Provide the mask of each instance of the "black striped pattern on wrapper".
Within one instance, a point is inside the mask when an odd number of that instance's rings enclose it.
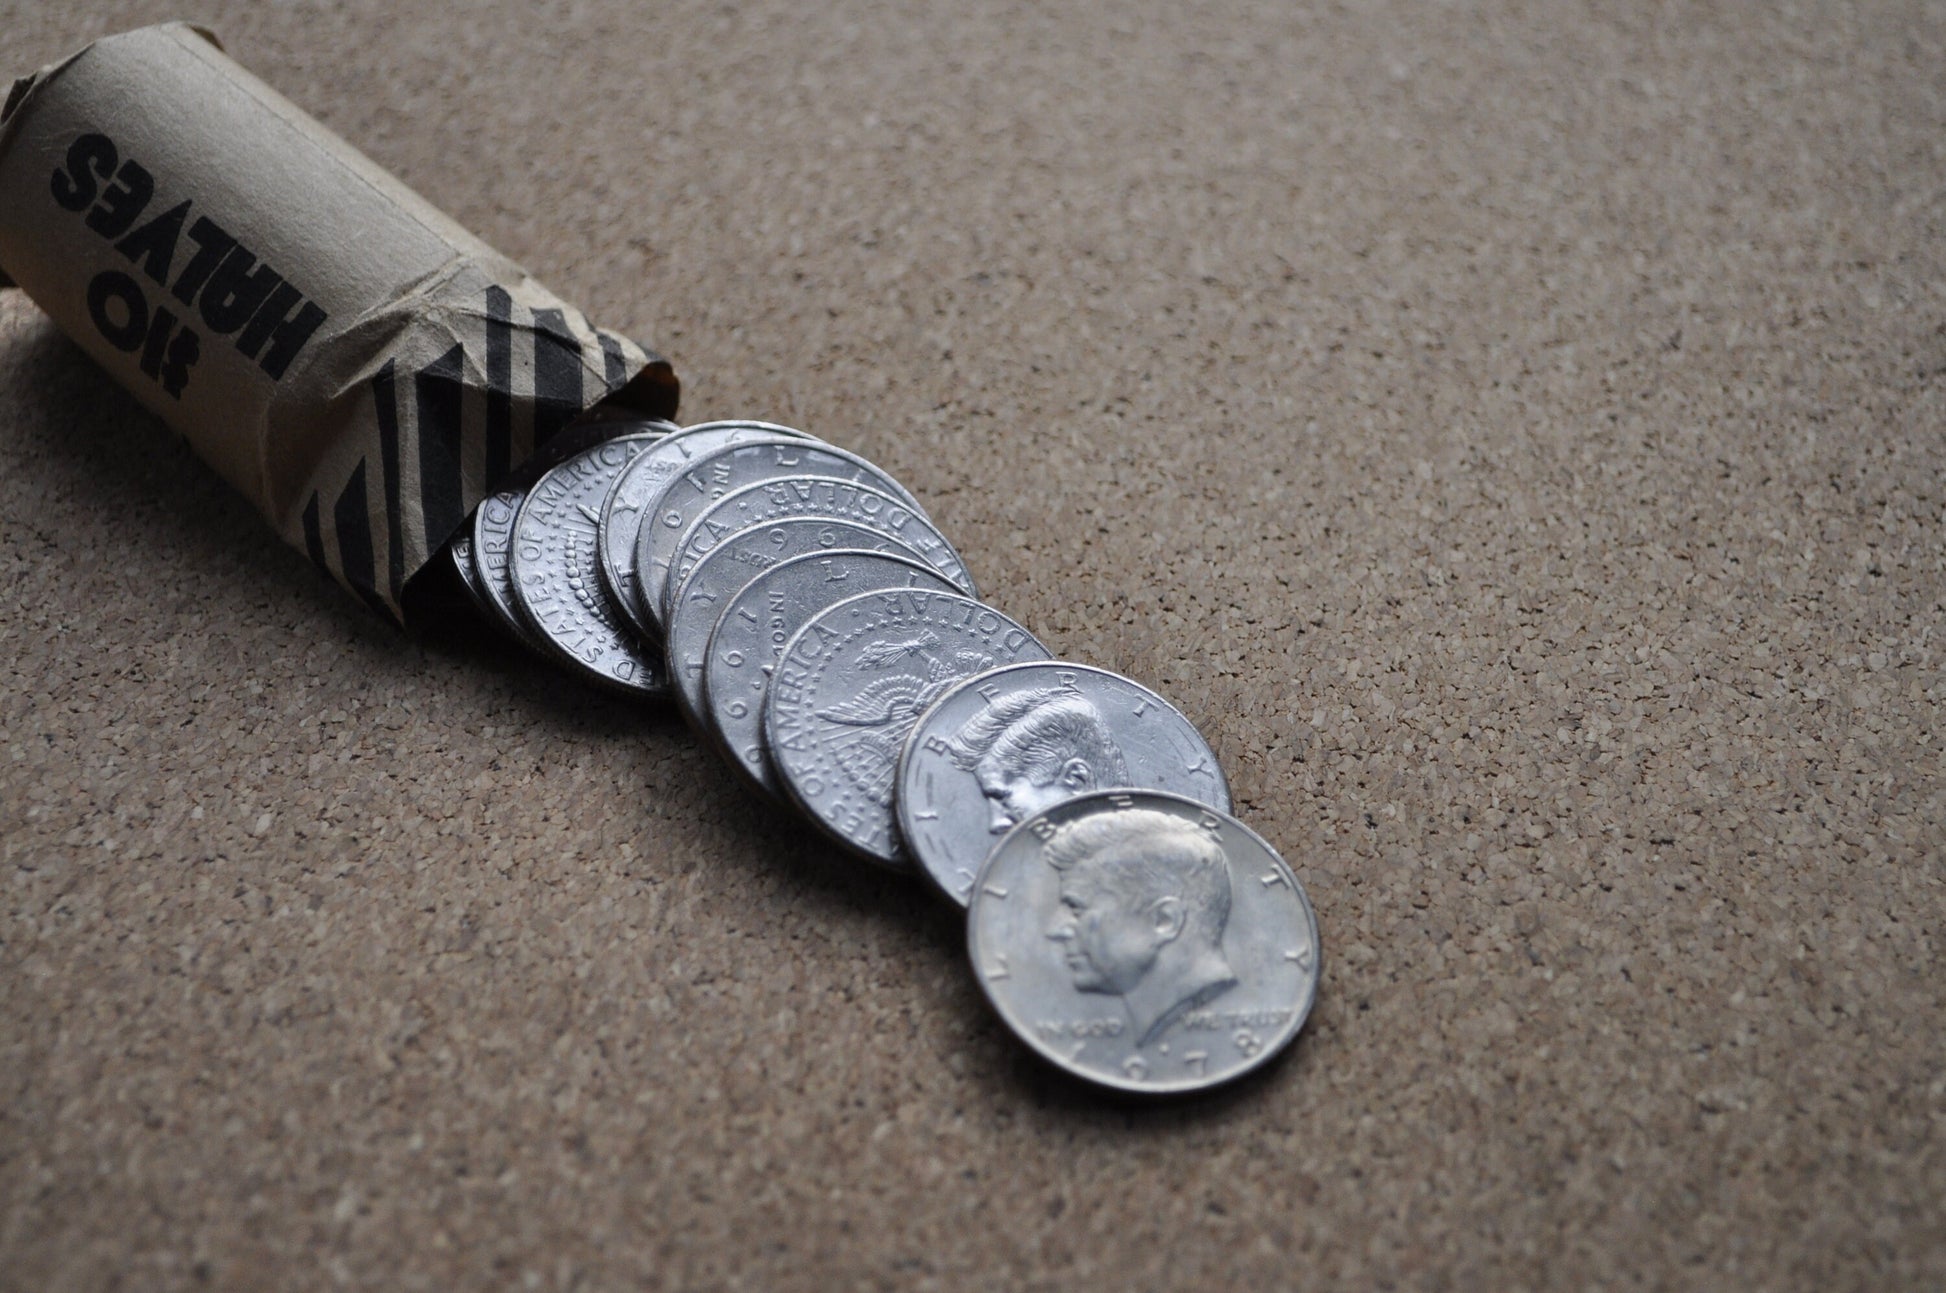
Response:
[[[83,349],[257,507],[278,532],[382,616],[402,622],[402,594],[472,510],[566,424],[618,389],[644,417],[673,417],[678,387],[667,363],[624,338],[604,331],[224,54],[207,31],[167,23],[105,38],[17,83],[0,110],[0,267]]]
[[[348,443],[336,470],[319,470],[298,514],[303,548],[314,562],[381,615],[398,620],[404,583],[460,528],[475,506],[567,423],[645,370],[666,374],[667,363],[623,337],[591,326],[581,314],[531,285],[520,297],[498,283],[485,285],[467,310],[438,312],[449,330],[403,338],[367,381],[373,444]]]

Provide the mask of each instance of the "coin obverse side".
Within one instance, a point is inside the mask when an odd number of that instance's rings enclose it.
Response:
[[[868,860],[902,871],[912,868],[895,821],[894,792],[898,755],[911,728],[927,707],[959,681],[1002,665],[1049,659],[1050,653],[1031,633],[995,609],[958,594],[931,594],[914,589],[850,598],[808,619],[784,650],[766,700],[763,735],[776,774],[787,795],[831,837]]]
[[[1027,817],[1058,802],[1098,789],[1136,787],[1173,793],[1228,812],[1232,801],[1215,753],[1188,718],[1151,689],[1105,669],[1056,661],[1012,665],[967,679],[940,696],[913,727],[901,751],[895,797],[898,825],[906,848],[923,873],[946,895],[965,907],[979,869],[998,838]]]
[[[1178,796],[1151,791],[1099,791],[1058,804],[1025,820],[1003,838],[981,870],[968,910],[968,949],[974,973],[990,1002],[1014,1033],[1046,1060],[1072,1075],[1119,1091],[1160,1095],[1198,1091],[1234,1080],[1267,1063],[1296,1037],[1315,1001],[1320,969],[1317,919],[1301,883],[1268,843],[1227,814]]]
[[[727,494],[697,515],[674,558],[663,604],[663,623],[667,624],[696,564],[728,536],[786,518],[810,516],[831,518],[866,527],[892,538],[934,566],[970,596],[979,596],[962,559],[932,522],[895,497],[865,484],[834,477],[794,476],[759,482]]]
[[[472,551],[475,572],[492,618],[514,639],[540,654],[548,654],[535,631],[528,623],[515,598],[510,564],[514,524],[526,491],[507,488],[485,498],[476,509],[473,522]]]
[[[692,724],[703,725],[704,689],[703,673],[711,634],[727,602],[758,574],[796,556],[841,550],[881,552],[926,565],[920,555],[887,535],[858,524],[829,518],[798,516],[756,526],[721,540],[692,568],[671,615],[667,616],[666,649],[667,667],[679,706]]]
[[[703,673],[702,727],[728,759],[764,791],[774,796],[779,790],[763,740],[764,703],[776,662],[801,625],[827,606],[866,591],[893,589],[950,592],[954,587],[931,567],[912,559],[868,551],[840,550],[795,557],[759,574],[726,602],[708,642]]]
[[[645,506],[686,463],[722,447],[760,436],[780,436],[806,440],[814,438],[795,429],[761,421],[717,421],[693,425],[667,434],[631,461],[612,485],[599,510],[600,550],[604,585],[627,619],[640,631],[654,635],[654,624],[638,606],[634,574],[635,549]]]
[[[923,515],[923,510],[903,487],[861,456],[820,442],[758,437],[747,442],[721,448],[692,462],[676,474],[647,505],[636,548],[636,576],[641,608],[659,633],[663,627],[662,612],[673,561],[692,522],[715,501],[733,491],[761,480],[790,476],[826,476],[861,481],[894,496]]]
[[[653,440],[627,435],[598,444],[548,471],[530,490],[515,520],[511,568],[515,597],[548,648],[548,654],[590,681],[638,696],[661,698],[668,696],[667,678],[657,651],[648,646],[613,606],[600,581],[598,547],[598,507],[618,473]]]

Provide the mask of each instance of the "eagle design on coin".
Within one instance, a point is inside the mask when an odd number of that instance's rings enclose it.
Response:
[[[875,643],[861,651],[855,664],[862,670],[885,670],[907,662],[924,661],[925,676],[902,672],[873,680],[852,697],[816,712],[818,717],[837,726],[856,729],[855,734],[831,741],[833,759],[858,788],[882,806],[891,806],[899,750],[914,721],[937,697],[960,679],[994,666],[992,655],[966,650],[942,652],[940,638],[929,630],[907,640]]]

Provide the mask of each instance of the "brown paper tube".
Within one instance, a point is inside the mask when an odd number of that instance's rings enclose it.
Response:
[[[668,362],[600,328],[223,54],[208,31],[173,23],[106,38],[15,84],[0,115],[0,267],[74,340],[255,504],[281,535],[383,614],[399,620],[402,590],[480,501],[552,435],[605,397],[618,393],[649,417],[673,417],[679,390]]]

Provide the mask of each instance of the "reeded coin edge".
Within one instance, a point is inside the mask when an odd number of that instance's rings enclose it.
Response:
[[[848,518],[796,514],[758,522],[725,536],[692,567],[672,607],[663,638],[671,690],[678,706],[693,727],[701,723],[701,717],[692,713],[692,705],[699,707],[707,703],[702,678],[707,672],[709,642],[714,633],[715,623],[704,636],[704,667],[699,673],[696,699],[692,701],[682,682],[682,662],[677,659],[678,649],[676,622],[691,581],[706,562],[718,552],[729,548],[747,534],[788,522],[804,521],[841,524],[861,534],[870,534],[901,550],[878,555],[900,556],[931,569],[950,583],[950,579],[896,537],[872,530]],[[774,566],[759,569],[720,602],[724,609],[752,581]],[[841,551],[876,551],[871,549],[832,548],[795,554],[776,563],[780,565],[799,556],[824,555]]]
[[[906,507],[905,501],[863,482],[848,480],[842,477],[810,474],[772,478],[742,486],[713,501],[686,529],[684,539],[668,572],[675,576],[680,558],[700,531],[703,522],[717,510],[744,495],[755,497],[769,487],[785,483],[829,484],[863,490],[898,506]],[[710,548],[698,556],[681,578],[665,580],[664,624],[681,598],[695,567],[718,547],[753,529],[790,520],[823,519],[847,523],[865,529],[873,528],[856,516],[812,510],[783,513],[743,525],[717,540]],[[959,566],[959,578],[940,569],[941,574],[968,596],[978,599],[979,592],[964,558],[931,520],[915,510],[912,517],[927,528]],[[939,569],[926,554],[899,535],[887,530],[874,531],[914,552],[921,561]]]
[[[527,622],[511,587],[511,568],[513,521],[507,527],[508,543],[507,583],[503,586],[483,564],[484,541],[488,522],[486,514],[487,503],[505,494],[518,494],[518,501],[511,504],[517,521],[519,508],[526,500],[526,491],[500,490],[484,499],[475,509],[473,518],[472,555],[475,572],[492,612],[492,620],[517,642],[544,659],[548,654],[537,632]]]
[[[445,546],[446,558],[456,573],[470,604],[490,623],[498,623],[498,614],[491,606],[473,558],[473,539],[470,526],[464,526],[450,538]]]
[[[874,483],[831,476],[822,471],[767,478],[752,482],[725,493],[689,520],[680,533],[667,570],[668,575],[673,576],[676,570],[676,561],[698,530],[704,518],[716,505],[745,490],[785,481],[814,480],[834,480],[855,486],[861,486],[910,509],[917,519],[927,524],[946,546],[965,574],[965,561],[932,521],[914,495],[885,469],[854,451],[822,441],[819,446],[870,470],[875,479],[883,481],[890,489],[880,489]],[[658,609],[665,618],[681,588],[670,579],[664,579],[662,590],[662,602]]]
[[[597,527],[601,576],[605,589],[629,621],[641,632],[648,634],[653,631],[638,619],[639,613],[632,599],[633,595],[619,572],[615,569],[608,549],[607,534],[612,508],[630,468],[635,464],[632,460],[611,485],[598,510],[599,521]],[[808,433],[777,424],[757,421],[726,420],[701,423],[686,427],[676,427],[656,435],[656,443],[662,443],[697,432],[747,430],[775,433],[822,443]],[[634,548],[635,536],[630,536],[630,549]]]
[[[663,634],[665,622],[662,616],[662,605],[666,597],[667,567],[661,580],[645,576],[654,566],[649,520],[659,514],[666,496],[687,472],[709,462],[720,454],[751,446],[768,446],[813,443],[820,447],[837,448],[801,435],[780,434],[776,435],[758,434],[748,439],[720,446],[684,463],[681,469],[666,479],[642,505],[643,524],[638,528],[634,553],[636,564],[634,593],[637,598],[634,607],[658,638]],[[688,517],[678,535],[678,548],[697,516]]]
[[[671,563],[664,567],[662,579],[645,578],[644,571],[654,566],[643,541],[653,532],[645,525],[638,539],[636,554],[638,591],[642,599],[638,607],[648,613],[658,632],[662,631],[666,621],[664,617],[670,595],[669,576],[673,574],[673,559],[681,550],[706,511],[706,507],[689,517],[678,531],[670,554]],[[888,472],[856,452],[821,440],[815,446],[872,475],[875,483],[882,481],[897,498],[921,517],[930,521],[922,505],[912,493]],[[758,437],[713,451],[688,464],[691,470],[703,467],[714,459],[751,446],[773,443]],[[670,478],[643,509],[645,517],[657,514],[668,493],[683,476],[679,474]],[[824,477],[829,471],[813,467],[799,475]],[[753,479],[736,488],[761,482]],[[719,498],[736,491],[727,489]],[[789,477],[770,477],[764,479],[783,479]]]

